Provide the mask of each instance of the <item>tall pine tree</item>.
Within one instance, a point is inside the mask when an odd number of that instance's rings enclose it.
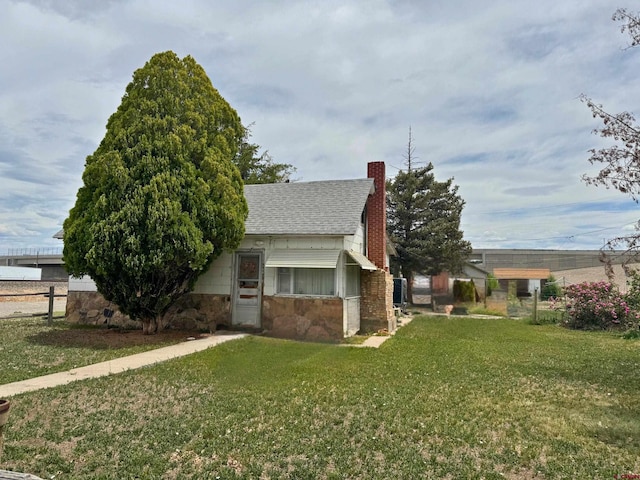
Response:
[[[406,160],[407,171],[400,170],[394,179],[387,182],[388,235],[395,244],[398,255],[391,260],[391,268],[394,274],[407,278],[410,299],[413,279],[416,274],[427,275],[436,275],[444,271],[459,273],[471,252],[471,244],[463,239],[463,233],[460,229],[461,215],[465,202],[458,194],[458,186],[453,185],[453,177],[443,182],[436,181],[431,162],[423,167],[415,167],[414,148],[410,129]]]

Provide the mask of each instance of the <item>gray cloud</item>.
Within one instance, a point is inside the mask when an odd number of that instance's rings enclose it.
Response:
[[[476,247],[593,248],[602,245],[602,237],[636,221],[636,206],[615,191],[584,186],[580,174],[594,169],[587,162],[587,150],[603,143],[589,132],[598,125],[578,98],[581,92],[592,96],[612,110],[640,111],[636,70],[638,51],[621,51],[626,41],[610,18],[616,6],[605,0],[588,2],[543,0],[527,4],[498,0],[484,1],[482,9],[472,2],[419,2],[404,0],[297,2],[116,1],[36,1],[0,0],[0,36],[3,71],[0,81],[0,249],[57,244],[51,240],[75,200],[85,159],[101,141],[108,117],[116,110],[132,74],[156,52],[171,49],[182,56],[190,54],[206,69],[214,85],[252,128],[254,141],[270,151],[275,160],[294,164],[302,180],[363,177],[369,160],[386,160],[390,176],[402,165],[410,125],[419,161],[434,163],[437,179],[454,178],[466,203],[462,229]],[[601,207],[610,201],[621,202],[615,212]],[[586,208],[569,209],[556,206],[576,203]],[[602,228],[612,228],[601,233],[587,233]],[[512,211],[512,216],[491,212]]]

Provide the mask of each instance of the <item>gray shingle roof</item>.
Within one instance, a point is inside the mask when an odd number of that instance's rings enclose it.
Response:
[[[249,214],[245,224],[246,234],[261,235],[351,235],[356,233],[369,194],[374,193],[374,184],[372,179],[356,179],[352,180],[340,180],[253,185],[245,185],[244,191],[249,207]],[[60,230],[53,237],[62,240],[64,231]]]
[[[249,208],[249,214],[245,224],[246,234],[261,235],[351,235],[356,233],[369,194],[374,192],[374,184],[372,179],[356,179],[352,180],[340,180],[252,185],[246,185],[244,190]]]

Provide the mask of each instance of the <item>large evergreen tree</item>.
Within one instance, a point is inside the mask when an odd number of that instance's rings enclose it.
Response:
[[[463,239],[463,233],[460,229],[461,214],[465,203],[458,194],[458,187],[453,184],[453,177],[444,182],[436,181],[432,164],[416,168],[413,159],[414,150],[410,133],[406,159],[407,171],[400,170],[394,179],[387,182],[388,233],[397,250],[397,256],[391,258],[391,268],[394,274],[407,278],[410,299],[412,281],[415,274],[436,275],[444,271],[459,273],[471,252],[471,244]]]
[[[190,55],[181,60],[171,51],[154,55],[144,66],[135,72],[118,109],[108,120],[106,134],[95,152],[87,157],[82,186],[78,191],[76,203],[64,223],[64,258],[67,269],[74,276],[90,275],[101,294],[133,319],[141,320],[144,333],[155,333],[159,326],[159,320],[173,302],[191,289],[196,279],[223,250],[236,249],[244,235],[244,223],[248,211],[243,192],[243,181],[233,161],[245,132],[237,114],[212,85],[204,70]]]

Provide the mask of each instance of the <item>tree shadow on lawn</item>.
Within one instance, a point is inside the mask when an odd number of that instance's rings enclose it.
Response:
[[[154,335],[143,335],[142,330],[118,329],[95,326],[71,326],[71,327],[40,332],[27,338],[27,342],[39,345],[67,348],[82,348],[100,350],[118,349],[149,345],[155,345],[162,346],[179,343],[185,341],[189,338],[201,338],[208,335],[198,331],[180,330],[163,330]]]

